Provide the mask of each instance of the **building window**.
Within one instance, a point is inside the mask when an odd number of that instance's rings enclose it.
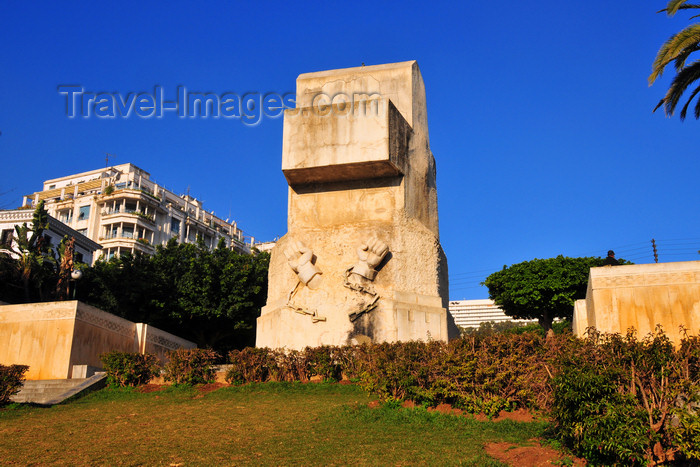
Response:
[[[83,206],[79,208],[79,215],[78,220],[85,220],[89,219],[90,213],[90,206]]]
[[[82,253],[78,252],[76,252],[74,256],[74,260],[77,262],[82,263],[84,263],[84,257]]]
[[[14,233],[14,229],[6,229],[2,231],[0,239],[0,246],[5,247],[10,247],[12,243]]]
[[[86,228],[82,228],[84,229],[78,229],[77,232],[83,235],[87,236],[87,233],[88,229]]]
[[[72,210],[68,210],[64,211],[59,212],[59,220],[64,223],[68,224],[72,223]]]
[[[180,232],[180,220],[176,219],[173,218],[171,222],[171,232],[174,234],[179,234]]]

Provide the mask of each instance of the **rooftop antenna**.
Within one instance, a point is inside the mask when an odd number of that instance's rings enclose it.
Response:
[[[116,156],[116,155],[108,153],[105,153],[105,167],[109,167],[109,158],[115,158]]]

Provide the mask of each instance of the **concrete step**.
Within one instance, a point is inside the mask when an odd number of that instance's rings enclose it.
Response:
[[[48,390],[69,389],[76,386],[84,381],[88,378],[82,378],[80,379],[67,379],[60,382],[54,381],[46,382],[46,384],[43,380],[33,381],[25,381],[23,388],[26,389],[37,389]]]
[[[82,378],[59,380],[35,380],[25,381],[22,390],[17,394],[11,397],[11,401],[19,403],[33,403],[41,405],[54,405],[78,394],[103,387],[106,383],[106,374],[100,371],[89,378]]]

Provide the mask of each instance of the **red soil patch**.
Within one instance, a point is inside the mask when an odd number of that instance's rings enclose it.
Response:
[[[228,385],[218,382],[213,382],[215,383],[210,383],[196,386],[196,388],[200,395],[203,395],[214,391]]]
[[[517,446],[503,441],[498,443],[487,443],[484,447],[487,454],[492,457],[511,466],[524,467],[535,467],[557,465],[562,460],[563,455],[551,448],[541,446],[540,444],[529,446]],[[574,466],[583,466],[587,464],[584,459],[574,459]]]
[[[449,404],[439,404],[439,405],[435,407],[435,411],[445,414],[451,414],[452,412],[452,406]]]
[[[426,409],[430,412],[436,411],[443,414],[454,415],[462,415],[463,411],[460,409],[454,408],[449,404],[444,403],[432,408],[433,407]]]
[[[151,384],[142,385],[139,389],[139,392],[146,393],[161,391],[165,389],[167,385],[149,383]]]
[[[519,409],[513,412],[509,412],[502,410],[497,417],[493,418],[492,421],[512,420],[519,422],[531,422],[535,420],[535,417],[526,409]],[[430,412],[436,411],[445,414],[472,416],[474,418],[479,421],[487,421],[491,419],[483,413],[473,414],[464,413],[462,409],[454,408],[449,404],[440,404],[433,408],[426,409]],[[405,408],[415,408],[417,405],[412,401],[406,401],[401,405]]]
[[[536,418],[526,409],[522,408],[512,412],[508,412],[503,409],[496,418],[491,419],[483,413],[475,414],[467,413],[460,409],[454,408],[449,404],[442,403],[435,407],[426,408],[428,412],[438,412],[443,414],[461,416],[470,416],[479,421],[493,421],[512,420],[518,422],[532,422]],[[412,409],[420,406],[411,400],[406,400],[401,403],[403,408]],[[381,405],[380,401],[373,401],[368,404],[370,408],[376,408]]]
[[[532,422],[534,419],[533,415],[526,409],[521,409],[516,410],[512,412],[508,412],[504,410],[501,411],[495,421],[507,420],[511,420],[519,422]]]

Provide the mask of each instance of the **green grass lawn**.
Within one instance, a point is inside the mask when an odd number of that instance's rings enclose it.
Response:
[[[130,390],[102,390],[77,400],[49,408],[15,405],[0,409],[0,464],[10,464],[205,465],[421,465],[503,465],[485,454],[483,447],[486,442],[504,442],[523,444],[542,433],[545,426],[542,422],[529,423],[476,421],[472,418],[430,413],[423,409],[369,408],[368,404],[373,398],[354,385],[324,384],[269,383],[224,388],[202,395],[195,389],[182,387],[147,393]]]

